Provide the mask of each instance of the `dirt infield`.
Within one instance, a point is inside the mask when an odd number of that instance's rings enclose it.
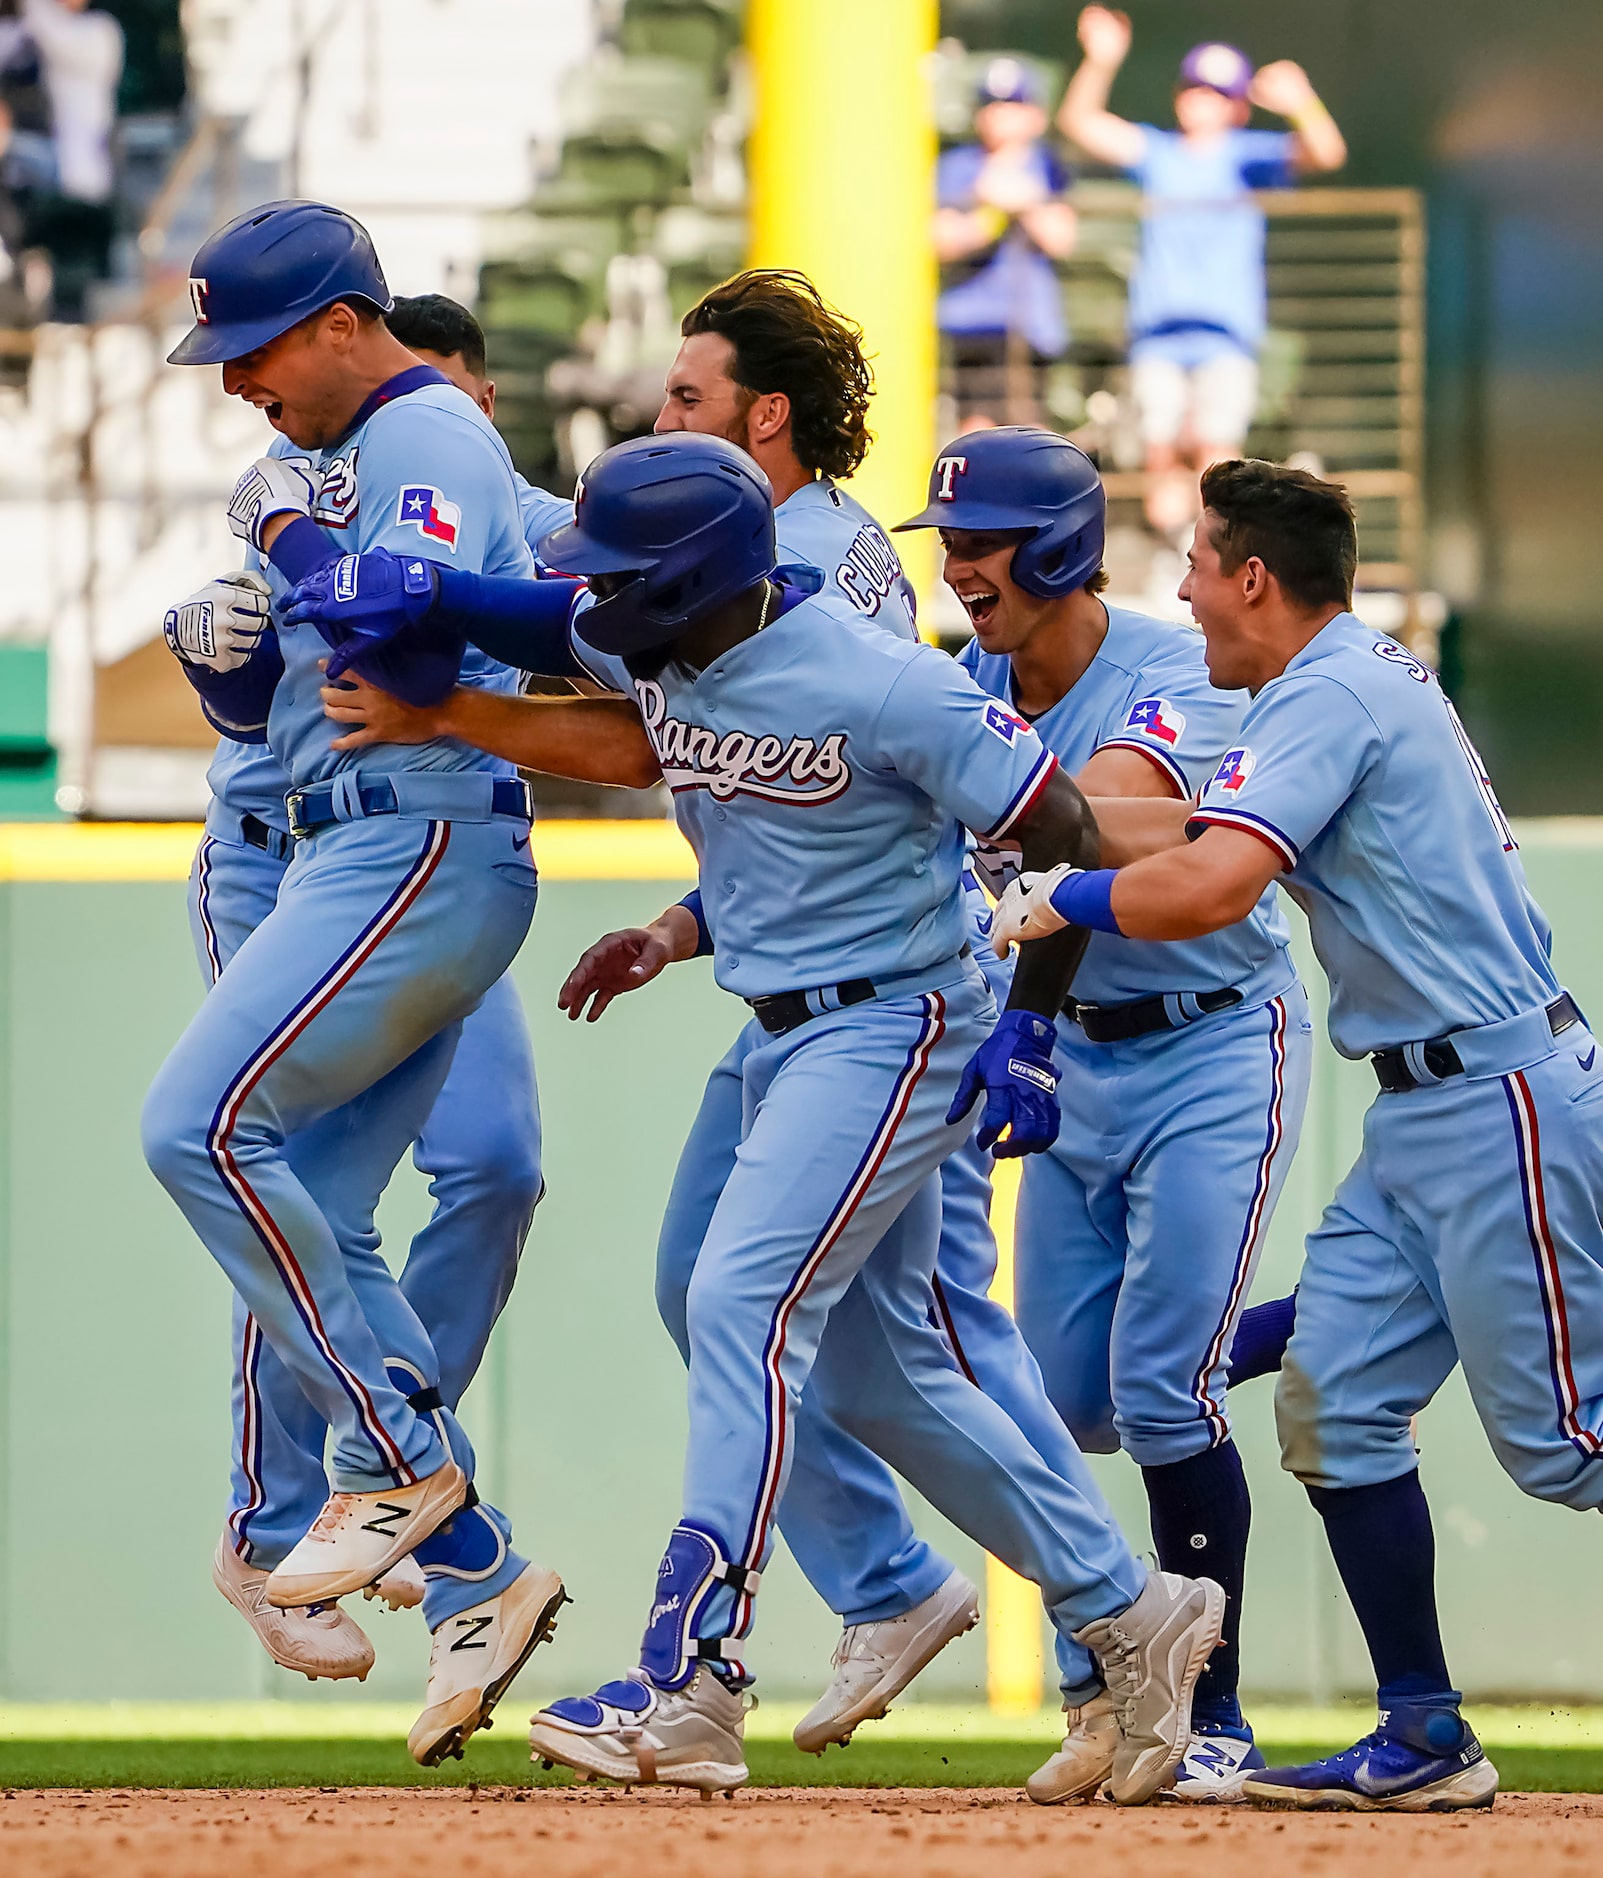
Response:
[[[384,1789],[251,1792],[13,1792],[0,1794],[0,1870],[9,1878],[275,1878],[308,1871],[348,1878],[392,1878],[401,1871],[451,1878],[602,1877],[625,1869],[698,1878],[715,1869],[750,1878],[1052,1878],[1139,1874],[1139,1878],[1190,1878],[1220,1868],[1240,1878],[1476,1878],[1581,1875],[1603,1869],[1603,1796],[1505,1795],[1492,1814],[1428,1818],[1281,1815],[1236,1808],[1037,1809],[1012,1791],[846,1790],[750,1794],[711,1803],[676,1794],[490,1789],[445,1791]]]

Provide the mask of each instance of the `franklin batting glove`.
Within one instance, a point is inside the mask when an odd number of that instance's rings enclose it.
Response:
[[[1051,1058],[1056,1026],[1038,1014],[1022,1010],[1004,1011],[991,1035],[969,1059],[946,1119],[949,1126],[958,1123],[970,1112],[982,1091],[986,1099],[976,1144],[1001,1159],[1047,1150],[1058,1137],[1062,1118],[1056,1093],[1058,1075]]]
[[[436,564],[419,555],[398,556],[381,546],[359,555],[345,555],[315,571],[290,592],[284,615],[288,626],[311,624],[334,651],[326,669],[330,680],[338,678],[357,659],[391,644],[406,628],[420,624],[433,609],[439,591]]]
[[[320,475],[306,459],[260,457],[240,477],[226,507],[230,531],[265,557],[266,549],[261,535],[265,524],[274,516],[287,515],[309,517],[318,495]]]
[[[269,591],[264,581],[250,572],[239,572],[209,582],[177,606],[167,610],[163,622],[164,637],[171,651],[184,665],[204,667],[218,673],[230,673],[248,662],[271,623]]]

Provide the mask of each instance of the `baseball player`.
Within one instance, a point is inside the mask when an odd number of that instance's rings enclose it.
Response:
[[[1304,908],[1330,985],[1329,1032],[1342,1055],[1371,1058],[1380,1086],[1357,1160],[1309,1241],[1277,1403],[1283,1459],[1314,1501],[1376,1667],[1379,1726],[1357,1746],[1322,1762],[1250,1774],[1243,1792],[1266,1803],[1373,1810],[1451,1810],[1492,1804],[1498,1776],[1461,1716],[1440,1640],[1433,1585],[1433,1543],[1410,1424],[1459,1361],[1499,1461],[1527,1493],[1587,1510],[1603,1506],[1603,1228],[1603,1074],[1587,1024],[1552,972],[1549,925],[1527,892],[1514,840],[1482,763],[1433,675],[1397,642],[1364,626],[1349,610],[1357,549],[1352,509],[1341,488],[1273,465],[1235,461],[1209,470],[1183,592],[1203,629],[1214,682],[1249,689],[1254,701],[1196,805],[1178,805],[1145,829],[1146,857],[1124,867],[1020,879],[996,910],[996,943],[1053,929],[1060,917],[1135,939],[1192,940],[1230,927],[1278,877]]]
[[[1127,1450],[1142,1469],[1158,1560],[1165,1569],[1205,1568],[1229,1595],[1224,1641],[1197,1688],[1193,1742],[1171,1792],[1176,1799],[1235,1799],[1245,1770],[1263,1765],[1237,1701],[1238,1638],[1251,1501],[1225,1406],[1226,1357],[1302,1125],[1313,1039],[1307,1001],[1290,958],[1288,932],[1271,883],[1246,918],[1223,934],[1186,945],[1139,946],[1097,934],[1057,1023],[1056,1058],[1066,1125],[1049,1151],[1025,1164],[1015,1234],[1015,1313],[1054,1403],[1084,1450]],[[1025,717],[1089,796],[1190,801],[1234,742],[1246,695],[1212,688],[1198,633],[1105,604],[1102,559],[1107,501],[1094,465],[1072,444],[1044,430],[1013,426],[966,436],[936,459],[926,508],[903,527],[940,529],[947,581],[969,613],[976,634],[958,660],[982,688]],[[1007,856],[981,854],[981,865],[1005,885]],[[1043,1768],[1036,1798],[1057,1798]]]
[[[280,618],[221,662],[203,663],[216,619],[190,621],[200,659],[184,666],[215,726],[239,742],[265,741],[291,781],[286,811],[296,848],[273,905],[230,959],[146,1097],[146,1158],[224,1269],[262,1335],[333,1432],[333,1493],[265,1581],[265,1600],[279,1609],[324,1604],[376,1582],[409,1552],[425,1570],[424,1613],[434,1635],[427,1704],[408,1745],[426,1765],[460,1749],[551,1625],[564,1594],[559,1579],[513,1552],[507,1520],[472,1492],[472,1450],[447,1407],[431,1339],[360,1227],[397,1158],[422,1131],[448,1069],[454,1030],[494,987],[526,934],[535,899],[527,789],[506,767],[450,743],[381,751],[359,770],[332,745],[320,698],[326,645]],[[284,201],[248,212],[203,244],[190,281],[196,325],[172,356],[177,364],[222,364],[225,389],[262,409],[280,437],[239,482],[228,512],[273,600],[344,547],[392,542],[415,568],[435,556],[514,575],[532,571],[507,452],[474,401],[407,351],[382,323],[391,300],[366,231],[324,204]],[[457,679],[496,687],[506,677],[438,636],[387,649],[381,669],[401,689],[434,696]],[[292,1136],[360,1097],[360,1129],[325,1184],[303,1182],[286,1145]]]
[[[745,1058],[743,1138],[697,1263],[688,1301],[691,1432],[684,1517],[670,1536],[636,1674],[542,1711],[530,1732],[535,1753],[601,1776],[722,1789],[745,1780],[741,1652],[794,1440],[792,1402],[806,1385],[944,1508],[1042,1584],[1056,1622],[1099,1658],[1120,1724],[1103,1760],[1116,1798],[1134,1804],[1162,1785],[1183,1751],[1191,1682],[1217,1640],[1223,1594],[1214,1586],[1139,1570],[1098,1501],[1046,1467],[1014,1423],[959,1373],[928,1313],[939,1225],[937,1169],[985,1094],[984,1142],[1017,1154],[1049,1141],[1056,1119],[1042,1005],[1054,1010],[1081,945],[1021,957],[1006,1013],[986,1041],[995,1005],[964,951],[959,813],[988,832],[1015,832],[1027,850],[1082,846],[1088,831],[1083,802],[1029,728],[985,699],[936,652],[868,628],[807,569],[777,580],[771,490],[747,456],[713,437],[622,444],[589,468],[571,526],[541,543],[542,558],[588,577],[595,603],[576,617],[572,649],[612,689],[631,687],[699,863],[704,901],[691,915],[723,985],[748,999],[766,1039]],[[568,1006],[583,1006],[612,976],[576,974],[563,991]]]
[[[1058,118],[1062,133],[1090,155],[1136,178],[1145,198],[1139,261],[1129,289],[1130,378],[1146,451],[1148,520],[1162,533],[1189,526],[1196,513],[1196,471],[1239,450],[1254,416],[1258,389],[1258,352],[1266,325],[1263,212],[1252,202],[1252,190],[1288,186],[1298,174],[1334,171],[1346,161],[1345,140],[1300,66],[1285,59],[1259,69],[1236,47],[1214,41],[1195,46],[1183,60],[1174,91],[1175,130],[1129,122],[1107,109],[1110,91],[1132,41],[1129,16],[1098,4],[1083,8],[1077,29],[1085,57],[1067,87]],[[1289,132],[1247,128],[1253,104],[1289,120]]]
[[[464,1022],[444,1088],[413,1154],[436,1199],[434,1214],[414,1238],[400,1283],[435,1347],[441,1398],[452,1411],[481,1363],[490,1332],[507,1299],[541,1188],[539,1106],[522,1008],[510,979],[502,978]],[[328,1427],[291,1378],[242,1305],[235,1311],[234,1442],[230,1511],[213,1562],[213,1578],[278,1663],[310,1677],[364,1677],[374,1660],[371,1642],[338,1603],[280,1610],[265,1601],[265,1581],[276,1563],[311,1525],[328,1494],[323,1459]],[[203,973],[210,983],[275,902],[292,846],[284,804],[290,781],[268,746],[224,738],[211,767],[212,802],[190,882],[191,925]],[[441,371],[493,418],[494,386],[485,374],[483,335],[470,312],[442,295],[396,300],[385,322],[408,349]],[[350,1153],[355,1121],[342,1111],[307,1130],[289,1149],[302,1179],[314,1187]],[[169,615],[169,639],[180,657],[178,621],[198,618],[205,606],[237,608],[244,596],[234,580],[204,589]],[[541,534],[571,512],[571,506],[517,479],[525,528]],[[422,1601],[423,1576],[408,1558],[381,1580],[382,1595],[398,1606]],[[341,1244],[373,1240],[371,1215],[340,1227]],[[342,1189],[330,1181],[324,1208],[338,1206]],[[379,1169],[369,1186],[382,1186],[389,1170]]]

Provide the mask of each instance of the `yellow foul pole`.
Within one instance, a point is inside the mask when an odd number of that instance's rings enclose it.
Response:
[[[862,326],[878,386],[869,422],[877,440],[851,488],[887,528],[921,506],[934,449],[936,267],[930,237],[935,149],[926,66],[937,37],[937,0],[749,0],[747,38],[755,73],[755,120],[751,146],[751,264],[801,268],[825,295]]]

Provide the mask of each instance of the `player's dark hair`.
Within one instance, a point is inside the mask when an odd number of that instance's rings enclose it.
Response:
[[[727,338],[734,350],[733,377],[750,394],[782,393],[790,399],[792,446],[803,467],[834,477],[847,477],[860,465],[873,438],[865,422],[874,377],[861,349],[862,329],[826,302],[806,275],[791,269],[754,269],[743,272],[710,291],[684,317],[680,330],[686,338],[710,332]]]
[[[396,298],[392,309],[385,317],[391,334],[410,349],[422,348],[444,356],[460,355],[468,371],[482,378],[486,368],[486,341],[478,319],[465,307],[440,293]]]
[[[1210,531],[1225,573],[1233,573],[1249,558],[1258,558],[1290,599],[1309,610],[1327,605],[1350,606],[1358,558],[1355,514],[1345,488],[1302,471],[1255,459],[1237,459],[1213,464],[1201,477],[1202,501],[1215,520]]]

